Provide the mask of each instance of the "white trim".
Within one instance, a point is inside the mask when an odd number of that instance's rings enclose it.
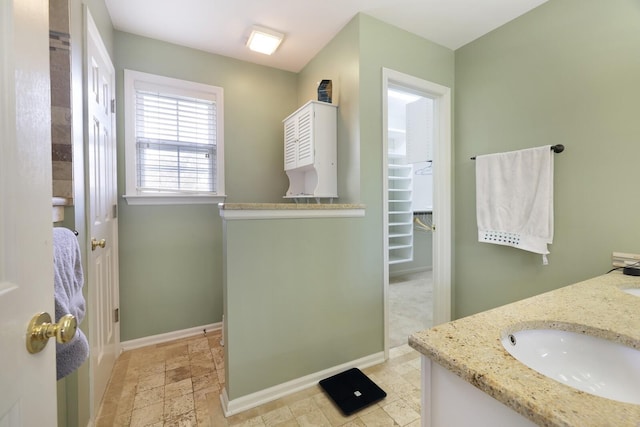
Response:
[[[388,357],[389,343],[389,310],[388,293],[389,283],[388,250],[388,139],[387,133],[388,121],[387,115],[388,103],[387,94],[389,83],[409,88],[433,98],[435,102],[435,113],[438,119],[436,129],[437,133],[433,148],[433,175],[434,179],[433,222],[438,228],[434,229],[433,248],[433,325],[444,323],[451,319],[451,279],[452,271],[451,248],[453,236],[452,229],[452,170],[451,153],[452,149],[451,134],[451,92],[450,88],[390,69],[382,68],[382,151],[382,179],[383,251],[384,289],[383,293],[384,303],[384,340],[385,356]]]
[[[136,204],[141,205],[219,203],[225,195],[224,152],[224,88],[203,83],[189,81],[125,69],[124,74],[124,118],[125,140],[125,198],[128,204]],[[136,161],[135,138],[135,124],[133,118],[135,114],[135,88],[141,85],[164,86],[168,92],[197,98],[214,99],[218,105],[216,123],[216,193],[217,201],[205,202],[199,197],[188,194],[182,197],[164,194],[152,195],[139,192],[136,187]],[[212,194],[204,194],[205,199]]]
[[[389,330],[390,317],[389,312],[389,218],[389,187],[388,183],[389,179],[388,168],[389,159],[388,154],[389,147],[388,138],[388,93],[389,79],[387,69],[383,67],[382,72],[382,162],[382,213],[383,235],[383,344],[385,360],[389,358],[390,335]]]
[[[451,321],[452,250],[453,234],[452,175],[451,106],[451,89],[443,86],[432,84],[431,90],[439,95],[436,105],[436,115],[439,119],[437,141],[434,145],[434,154],[433,171],[434,181],[442,184],[434,185],[433,212],[434,235],[433,244],[433,264],[434,268],[433,281],[434,285],[433,294],[434,311],[433,316],[433,326]]]
[[[235,399],[229,401],[226,386],[220,396],[222,407],[225,417],[228,417],[288,395],[308,388],[317,385],[319,381],[343,371],[355,367],[362,369],[385,362],[384,352],[380,352],[359,359],[299,378]]]
[[[127,351],[147,346],[160,344],[184,338],[195,336],[204,332],[208,332],[220,330],[222,329],[222,322],[180,330],[161,334],[149,336],[132,340],[121,342],[121,351]]]
[[[189,204],[217,204],[225,201],[226,196],[214,195],[195,195],[173,194],[134,195],[127,195],[122,196],[126,201],[128,205],[166,205]]]
[[[306,210],[300,209],[277,209],[255,210],[251,209],[245,210],[241,209],[237,210],[220,209],[220,216],[226,220],[268,219],[292,219],[315,218],[336,218],[359,217],[364,217],[365,213],[365,209],[310,209]]]
[[[432,427],[431,416],[433,412],[431,406],[433,395],[431,387],[432,384],[431,379],[431,365],[432,361],[424,355],[421,355],[421,416],[421,427]]]

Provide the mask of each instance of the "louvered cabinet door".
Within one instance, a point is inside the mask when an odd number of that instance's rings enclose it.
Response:
[[[313,117],[313,105],[309,105],[308,107],[300,111],[297,121],[297,167],[301,167],[313,164],[314,162],[314,147],[313,128],[314,124]]]
[[[285,122],[284,125],[284,169],[287,170],[293,169],[297,167],[297,148],[298,144],[297,137],[297,122],[293,119]]]

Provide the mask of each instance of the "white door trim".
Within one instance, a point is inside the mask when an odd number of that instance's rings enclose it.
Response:
[[[388,223],[388,135],[387,110],[388,106],[387,91],[390,83],[409,88],[434,99],[437,119],[436,134],[433,150],[433,174],[434,178],[433,211],[433,222],[435,230],[433,234],[433,325],[447,322],[451,319],[452,235],[452,177],[451,104],[451,89],[447,87],[387,68],[382,68],[383,117],[382,130],[382,148],[383,234],[384,268],[384,336],[385,357],[388,357],[389,345],[389,313],[388,290],[389,286]]]

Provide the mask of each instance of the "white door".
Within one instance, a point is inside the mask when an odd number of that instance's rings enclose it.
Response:
[[[0,6],[0,426],[56,426],[56,399],[55,342],[51,342],[39,353],[32,355],[27,352],[25,342],[27,325],[34,314],[45,311],[54,316],[51,187],[50,84],[49,80],[48,13],[49,2],[45,0],[1,0]]]
[[[112,102],[115,97],[115,74],[113,66],[95,25],[86,7],[86,64],[87,132],[87,200],[89,252],[87,266],[88,299],[90,324],[91,362],[90,368],[91,406],[92,419],[96,415],[119,350],[119,329],[117,324],[118,292],[118,249],[115,114]]]

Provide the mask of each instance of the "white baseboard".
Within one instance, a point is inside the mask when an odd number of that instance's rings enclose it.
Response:
[[[120,343],[121,351],[126,351],[146,346],[159,344],[175,340],[194,336],[205,332],[209,332],[222,329],[222,322],[176,331],[145,337],[137,339],[126,341]]]
[[[384,362],[384,352],[381,352],[318,372],[284,383],[235,399],[229,400],[226,387],[223,389],[220,398],[225,417],[228,417],[288,395],[305,389],[315,385],[321,380],[353,367],[361,369]]]

